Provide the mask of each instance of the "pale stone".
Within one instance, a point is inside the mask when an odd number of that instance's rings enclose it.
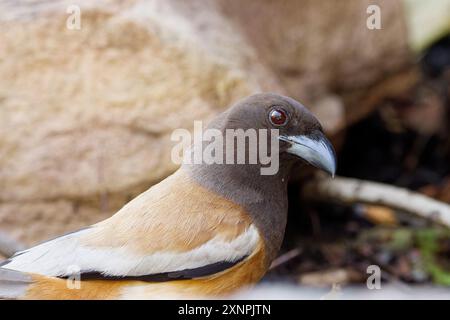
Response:
[[[174,171],[177,166],[170,161],[172,130],[179,128],[192,129],[194,120],[208,120],[234,102],[252,93],[263,91],[273,91],[294,96],[304,102],[312,102],[334,90],[350,90],[355,86],[367,86],[378,80],[381,74],[392,70],[404,62],[405,44],[397,40],[403,31],[398,1],[380,1],[384,9],[383,31],[366,31],[365,22],[367,1],[352,0],[344,2],[292,1],[177,1],[173,0],[83,1],[38,1],[2,1],[0,5],[0,52],[0,228],[28,245],[95,222],[112,214],[131,198]],[[79,5],[81,10],[80,31],[66,28],[68,5]],[[325,129],[337,127],[334,117],[328,125],[326,108],[320,107]],[[339,99],[329,104],[341,118],[342,112]]]

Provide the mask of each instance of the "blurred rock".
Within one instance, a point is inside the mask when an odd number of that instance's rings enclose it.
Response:
[[[102,8],[82,10],[81,30],[68,30],[65,26],[67,15],[65,6],[50,7],[32,17],[22,15],[19,20],[3,21],[1,27],[9,31],[0,35],[0,70],[2,75],[0,84],[0,215],[1,227],[29,244],[105,218],[137,194],[174,171],[177,166],[170,161],[171,142],[169,137],[174,129],[193,127],[193,121],[209,118],[237,99],[261,89],[261,84],[255,81],[252,74],[239,69],[235,60],[225,64],[223,58],[200,48],[188,37],[197,35],[194,30],[172,30],[164,25],[172,19],[178,22],[176,13],[165,9],[162,1],[157,9],[157,2],[135,2],[126,7],[109,5]]]
[[[276,2],[262,1],[187,1],[163,0],[43,1],[4,1],[0,3],[0,28],[7,31],[0,34],[0,209],[1,228],[22,241],[30,244],[100,220],[112,214],[129,200],[176,169],[170,158],[171,147],[170,136],[175,128],[192,128],[194,120],[207,120],[240,98],[258,91],[274,91],[291,95],[305,102],[319,101],[323,95],[334,97],[330,92],[347,91],[372,85],[385,75],[409,63],[400,1],[373,1],[382,7],[382,30],[367,30],[366,25],[368,1],[352,0],[337,4],[309,0]],[[69,30],[66,26],[68,5],[79,5],[81,9],[81,30]],[[338,97],[319,105],[329,105],[341,119],[342,104]],[[340,119],[329,124],[324,116],[324,128],[338,128]],[[355,107],[345,105],[345,114],[352,113]]]
[[[337,91],[364,88],[383,78],[388,74],[408,64],[409,58],[406,23],[402,1],[393,0],[358,0],[336,1],[294,0],[274,1],[268,0],[238,1],[218,0],[224,12],[240,29],[258,53],[263,63],[273,70],[291,95],[305,101],[323,94],[323,91],[332,88]],[[381,14],[381,30],[371,30],[367,28],[367,8],[371,5],[379,5]]]
[[[326,132],[337,132],[342,129],[345,125],[345,110],[343,102],[338,96],[334,95],[326,95],[316,101],[314,105],[314,111],[316,116],[321,119],[321,121],[323,128]]]
[[[21,243],[17,241],[12,237],[10,235],[3,232],[0,232],[0,259],[1,261],[1,257],[9,257],[13,255],[17,252],[24,250],[26,247]]]

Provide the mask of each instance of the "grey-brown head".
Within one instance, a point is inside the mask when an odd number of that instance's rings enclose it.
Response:
[[[238,102],[222,115],[212,122],[210,127],[214,127],[222,129],[278,129],[280,142],[279,149],[281,160],[290,161],[301,159],[320,169],[334,176],[336,169],[336,159],[334,150],[331,144],[324,134],[321,125],[315,116],[299,102],[291,98],[273,93],[262,93],[250,96]]]

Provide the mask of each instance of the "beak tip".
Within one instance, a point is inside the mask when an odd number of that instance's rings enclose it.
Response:
[[[332,165],[327,168],[324,169],[324,171],[328,173],[331,177],[331,178],[335,178],[336,168],[336,162],[334,161]]]
[[[314,136],[298,135],[300,136],[290,136],[286,137],[280,136],[281,140],[289,142],[291,145],[288,150],[289,153],[293,154],[327,173],[333,178],[335,177],[336,169],[337,167],[336,154],[332,145],[322,132],[316,132]]]

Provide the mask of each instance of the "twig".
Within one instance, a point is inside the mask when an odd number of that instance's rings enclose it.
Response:
[[[291,250],[276,258],[272,263],[269,269],[270,270],[272,270],[278,267],[283,264],[284,264],[293,259],[301,254],[302,250],[298,248],[296,248]]]
[[[385,184],[374,182],[348,178],[337,177],[333,179],[318,178],[307,184],[303,190],[303,195],[308,198],[319,200],[324,200],[349,204],[356,203],[363,203],[376,204],[389,207],[417,215],[424,218],[429,219],[450,228],[450,205],[436,200],[424,195],[405,189]]]
[[[11,256],[15,253],[17,252],[25,249],[25,246],[13,239],[9,236],[1,232],[0,233],[0,254],[6,257],[10,257]]]

